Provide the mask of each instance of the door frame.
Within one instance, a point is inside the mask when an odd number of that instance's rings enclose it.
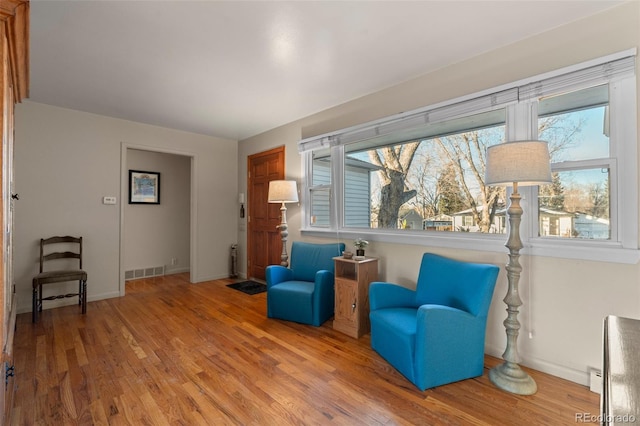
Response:
[[[196,155],[192,153],[169,148],[165,148],[121,142],[121,160],[120,165],[121,171],[120,208],[120,221],[119,272],[119,288],[120,296],[125,296],[126,285],[125,276],[124,242],[125,222],[125,205],[128,195],[128,178],[127,155],[129,149],[133,149],[154,152],[190,157],[191,160],[190,171],[190,272],[189,279],[190,283],[194,283],[194,278],[198,276],[197,271],[197,234],[198,219],[197,212],[197,159]]]

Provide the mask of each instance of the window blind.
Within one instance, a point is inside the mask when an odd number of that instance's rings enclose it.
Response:
[[[318,136],[301,140],[298,144],[298,150],[300,153],[305,152],[317,150],[331,147],[331,142],[332,136],[328,135],[326,136]]]
[[[385,118],[380,120],[301,140],[298,145],[299,153],[327,146],[341,145],[375,139],[382,139],[389,141],[390,137],[398,141],[411,139],[422,133],[429,133],[427,129],[430,125],[444,121],[501,108],[518,100],[518,92],[516,87],[487,95],[438,107],[405,113]]]
[[[563,74],[527,84],[519,87],[519,100],[523,101],[559,93],[572,91],[612,81],[634,75],[635,71],[635,56],[631,56],[604,63],[579,70]]]
[[[389,143],[410,140],[423,134],[432,134],[427,130],[435,123],[493,110],[518,102],[576,90],[630,76],[635,74],[635,54],[618,59],[612,60],[578,70],[556,75],[537,81],[519,85],[487,95],[461,101],[453,101],[449,104],[424,108],[324,134],[303,139],[298,144],[299,153],[333,146],[368,141],[372,144],[382,141]]]

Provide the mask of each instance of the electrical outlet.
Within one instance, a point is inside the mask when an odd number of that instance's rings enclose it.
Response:
[[[116,197],[112,196],[107,196],[103,197],[103,204],[108,205],[115,205],[117,200]]]
[[[177,265],[178,261],[177,262],[177,258],[172,258],[171,261],[171,265],[175,265],[173,266]]]

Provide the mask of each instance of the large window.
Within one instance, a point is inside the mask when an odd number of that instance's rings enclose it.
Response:
[[[501,250],[503,241],[489,235],[506,233],[508,224],[506,213],[508,194],[503,187],[491,187],[484,184],[486,147],[510,140],[537,139],[549,141],[553,183],[523,191],[526,209],[523,219],[523,239],[533,247],[544,247],[544,254],[553,253],[550,244],[564,244],[558,253],[566,255],[566,242],[585,245],[579,249],[599,247],[638,250],[637,171],[637,149],[635,103],[635,56],[622,57],[554,73],[538,81],[520,83],[498,92],[465,98],[302,141],[306,169],[305,230],[317,229],[397,242],[407,235],[414,244],[486,249],[496,242]]]
[[[348,144],[345,148],[345,195],[344,226],[387,229],[474,232],[503,232],[504,204],[504,188],[486,187],[484,183],[484,159],[486,147],[505,141],[505,108],[496,110],[452,120],[448,120],[426,128],[424,136],[413,140],[379,146],[369,142]]]

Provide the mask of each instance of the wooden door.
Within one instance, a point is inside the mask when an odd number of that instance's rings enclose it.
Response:
[[[248,221],[247,273],[248,278],[265,279],[265,269],[268,265],[280,264],[280,255],[282,251],[282,245],[280,233],[277,227],[280,222],[280,204],[268,204],[268,189],[270,180],[284,180],[284,146],[275,149],[252,155],[248,157]]]

